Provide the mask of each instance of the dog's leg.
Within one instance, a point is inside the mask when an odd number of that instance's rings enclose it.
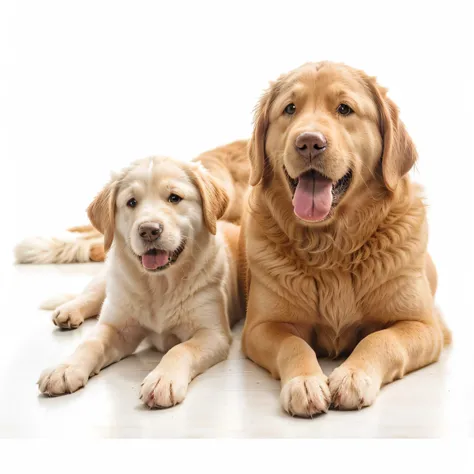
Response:
[[[143,382],[140,397],[148,407],[170,407],[182,402],[185,398],[188,386],[192,379],[217,363],[223,361],[227,357],[230,345],[230,336],[221,330],[213,329],[200,329],[188,340],[173,347],[165,354],[157,367],[147,376]]]
[[[42,393],[52,396],[74,392],[85,385],[90,377],[99,373],[101,369],[133,353],[146,334],[144,329],[131,319],[117,327],[99,322],[95,328],[93,334],[77,348],[73,355],[64,363],[53,369],[45,369],[38,380],[39,389]]]
[[[438,360],[443,346],[443,332],[435,320],[425,322],[419,321],[403,321],[397,322],[387,329],[375,332],[362,339],[348,359],[330,375],[329,380],[333,406],[342,409],[359,409],[373,403],[382,385],[389,383],[404,376],[408,372],[421,368]]]
[[[258,325],[246,333],[244,350],[249,358],[272,373],[274,377],[281,380],[281,402],[285,411],[294,416],[309,417],[328,411],[330,396],[326,377],[319,364],[315,353],[309,344],[309,331],[294,324],[267,322]]]
[[[302,325],[275,321],[289,319],[289,313],[296,311],[290,307],[289,303],[279,298],[274,294],[268,295],[268,289],[253,279],[249,300],[247,321],[243,334],[242,345],[245,354],[256,363],[270,371],[274,378],[281,379],[281,402],[285,411],[292,415],[304,417],[310,417],[327,411],[330,403],[330,395],[326,377],[319,364],[315,353],[310,345],[312,329],[309,325]],[[256,322],[250,326],[248,321]]]
[[[91,280],[82,293],[72,300],[61,305],[55,309],[52,315],[52,320],[55,325],[61,328],[74,329],[80,326],[86,319],[94,317],[98,315],[105,298],[106,288],[105,268],[103,271]]]

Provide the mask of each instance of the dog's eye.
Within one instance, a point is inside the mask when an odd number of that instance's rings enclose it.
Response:
[[[174,194],[173,193],[169,195],[168,202],[175,204],[180,203],[178,202],[182,201],[182,197],[178,196],[180,195]]]
[[[346,104],[343,103],[338,106],[337,111],[340,115],[346,116],[351,114],[354,111]]]
[[[284,112],[285,113],[289,115],[293,115],[296,111],[296,107],[294,103],[290,103],[285,107]]]
[[[132,198],[127,201],[127,206],[131,208],[135,208],[137,205],[138,204],[135,198]]]

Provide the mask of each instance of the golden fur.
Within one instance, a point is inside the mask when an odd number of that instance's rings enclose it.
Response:
[[[252,190],[241,233],[241,252],[248,264],[247,275],[248,305],[243,337],[243,349],[246,355],[282,381],[281,401],[284,409],[292,415],[309,416],[327,411],[330,405],[342,409],[355,409],[372,404],[381,386],[437,360],[449,335],[434,307],[433,298],[436,287],[436,272],[427,251],[427,230],[426,213],[419,188],[406,175],[416,160],[416,148],[399,118],[397,108],[376,81],[362,72],[343,65],[323,62],[307,64],[279,78],[263,96],[256,110],[254,130],[250,145],[251,177]],[[294,179],[307,169],[294,147],[295,136],[305,131],[321,131],[328,139],[328,147],[312,165],[335,182],[352,169],[352,181],[347,191],[323,222],[305,222],[293,213],[291,187],[282,167]],[[320,369],[317,356],[335,356],[351,354],[328,378]],[[355,112],[345,118],[337,114],[339,103],[348,104]],[[288,103],[296,103],[296,113],[290,117],[282,113]]]
[[[91,222],[104,234],[107,253],[106,272],[94,279],[81,295],[57,308],[53,315],[53,321],[59,327],[76,328],[84,319],[96,315],[101,307],[99,321],[92,334],[65,363],[43,372],[39,381],[40,392],[50,395],[59,395],[76,391],[103,368],[133,353],[143,339],[147,336],[159,351],[166,352],[159,364],[145,379],[141,389],[141,398],[148,407],[168,407],[181,402],[185,397],[188,385],[193,378],[227,357],[231,339],[230,326],[243,317],[244,307],[241,286],[238,281],[238,226],[227,222],[216,223],[227,209],[229,199],[221,184],[200,165],[180,163],[167,158],[156,157],[135,162],[106,185],[89,207],[88,212]],[[145,259],[155,252],[167,258],[155,266],[145,265]],[[158,237],[150,238],[139,229],[152,225],[161,229]],[[175,204],[169,199],[177,194],[182,200]],[[133,197],[135,205],[128,205]]]

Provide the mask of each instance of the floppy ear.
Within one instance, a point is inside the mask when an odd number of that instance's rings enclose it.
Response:
[[[115,227],[115,208],[116,192],[117,184],[115,180],[106,185],[87,208],[87,213],[92,225],[104,235],[104,250],[107,251],[111,246],[113,239]]]
[[[223,216],[229,203],[229,197],[224,189],[205,169],[201,169],[201,167],[197,167],[191,170],[191,179],[198,189],[201,195],[203,212],[203,218],[206,226],[211,233],[215,235],[216,231],[217,220]]]
[[[394,102],[386,96],[386,90],[377,85],[373,78],[370,82],[373,90],[380,115],[381,127],[381,132],[383,139],[382,168],[382,173],[385,186],[392,192],[396,189],[399,181],[413,166],[417,159],[417,153],[416,148],[403,123],[400,119],[398,108]]]
[[[273,85],[271,84],[269,88],[262,96],[255,109],[254,116],[254,123],[253,132],[249,144],[248,152],[251,166],[250,181],[250,185],[254,186],[260,183],[263,178],[265,163],[266,163],[265,148],[266,135],[269,123],[269,111],[273,94]]]

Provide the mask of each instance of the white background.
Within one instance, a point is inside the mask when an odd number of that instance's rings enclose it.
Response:
[[[250,135],[253,107],[269,80],[307,61],[338,60],[377,76],[401,109],[401,115],[417,145],[420,157],[414,177],[425,186],[429,211],[430,235],[429,247],[439,270],[440,284],[437,299],[454,334],[460,353],[471,354],[473,330],[473,179],[473,27],[471,2],[403,1],[383,2],[345,1],[227,2],[59,1],[14,1],[0,2],[0,285],[3,265],[11,264],[13,244],[26,235],[45,234],[87,221],[84,210],[114,169],[141,157],[161,153],[188,160],[206,149]],[[472,367],[467,358],[457,374],[472,378]]]
[[[389,8],[385,2],[312,2],[185,2],[21,1],[2,3],[0,30],[0,99],[2,208],[8,219],[2,219],[3,251],[11,258],[11,246],[24,235],[46,233],[86,222],[84,209],[109,176],[109,171],[148,154],[165,154],[188,160],[206,149],[250,135],[253,106],[270,79],[307,61],[329,60],[342,61],[376,75],[402,110],[402,116],[421,154],[415,178],[425,185],[430,219],[430,247],[439,268],[444,298],[464,299],[469,306],[472,278],[467,260],[472,263],[473,121],[472,13],[469,2],[449,2],[449,9],[439,2],[394,2]],[[469,315],[451,314],[449,318],[465,318]]]
[[[0,141],[2,212],[2,247],[7,261],[11,260],[11,246],[25,235],[47,233],[86,222],[85,208],[109,176],[110,170],[150,154],[165,154],[188,160],[206,149],[250,135],[253,106],[270,79],[307,61],[329,60],[341,61],[377,76],[399,106],[403,118],[418,147],[420,157],[415,178],[425,185],[430,219],[430,248],[439,267],[444,299],[463,299],[470,306],[472,275],[467,268],[472,261],[473,125],[473,89],[472,2],[369,2],[290,1],[284,2],[217,2],[21,1],[1,2],[0,21]],[[468,314],[450,314],[449,318],[467,318]]]

